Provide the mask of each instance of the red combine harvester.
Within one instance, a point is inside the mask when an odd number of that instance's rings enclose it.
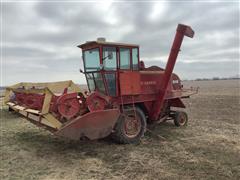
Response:
[[[188,120],[186,112],[180,111],[173,111],[171,107],[186,108],[181,99],[186,98],[193,94],[197,93],[197,89],[184,89],[179,78],[176,74],[172,73],[184,36],[193,37],[195,32],[188,26],[179,24],[176,33],[170,54],[165,69],[155,66],[145,67],[144,62],[139,60],[139,45],[106,42],[103,38],[93,41],[87,42],[77,47],[82,48],[84,67],[84,71],[80,71],[85,74],[89,90],[88,93],[80,91],[80,88],[71,81],[67,81],[50,83],[20,83],[7,88],[5,101],[9,108],[18,112],[31,122],[48,130],[57,135],[77,140],[84,138],[93,139],[103,138],[110,135],[116,140],[121,143],[137,143],[143,135],[146,129],[147,123],[158,122],[169,120],[174,120],[175,126],[185,126]]]

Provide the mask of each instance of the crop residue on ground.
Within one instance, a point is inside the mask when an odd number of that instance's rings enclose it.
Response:
[[[56,137],[24,120],[16,114],[8,112],[6,108],[1,109],[1,117],[0,178],[3,179],[75,179],[240,179],[240,103],[239,80],[230,80],[224,81],[201,81],[185,82],[185,86],[199,86],[200,90],[199,94],[185,100],[189,117],[189,125],[184,128],[176,128],[171,121],[154,127],[149,127],[152,131],[147,133],[139,145],[122,145],[116,144],[110,140],[103,140],[87,142],[76,142]]]

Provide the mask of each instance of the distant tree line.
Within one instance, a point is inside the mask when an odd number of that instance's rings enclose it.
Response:
[[[198,78],[194,80],[196,81],[202,81],[215,80],[229,80],[240,79],[240,76],[235,76],[237,77],[231,77],[225,78],[227,77],[220,78],[220,77],[206,78]]]

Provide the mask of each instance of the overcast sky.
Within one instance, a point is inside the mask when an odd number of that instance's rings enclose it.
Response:
[[[75,46],[91,40],[95,40],[98,37],[104,37],[109,41],[124,42],[138,44],[140,45],[140,58],[145,61],[145,65],[158,65],[164,67],[166,62],[175,33],[177,24],[181,23],[189,25],[195,30],[195,39],[185,38],[174,71],[179,74],[182,79],[188,79],[217,77],[227,77],[239,74],[239,2],[186,2],[182,3],[176,2],[122,2],[102,1],[101,3],[93,2],[53,2],[55,1],[47,2],[42,1],[38,2],[30,1],[32,2],[6,2],[2,3],[2,17],[1,21],[2,43],[2,85],[8,85],[22,81],[32,82],[43,81],[51,81],[72,80],[77,83],[85,83],[85,76],[79,73],[79,68],[82,68],[81,55],[81,50]]]

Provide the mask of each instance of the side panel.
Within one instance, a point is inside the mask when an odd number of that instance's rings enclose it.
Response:
[[[120,72],[119,76],[120,86],[120,94],[123,95],[136,95],[141,94],[140,80],[140,76],[139,72],[136,72],[127,71],[123,72]]]
[[[126,72],[121,72],[119,73],[120,89],[121,95],[137,95],[156,94],[159,92],[161,85],[164,71],[142,71],[138,72],[124,71]],[[172,91],[172,85],[173,84],[169,83],[168,88],[168,90]]]
[[[134,97],[135,102],[139,102],[154,101],[156,100],[156,96],[161,90],[161,86],[163,78],[164,71],[141,71],[137,72],[125,71],[126,72],[121,72],[119,73],[120,95],[124,95],[123,96],[124,103],[131,103],[132,101],[131,95],[135,95],[135,99]],[[165,99],[170,99],[180,97],[182,96],[181,84],[176,84],[180,87],[175,87],[175,89],[174,90],[173,84],[176,78],[177,77],[172,76],[171,80],[169,81],[168,86],[166,91]],[[178,82],[180,83],[180,79]]]
[[[160,90],[160,89],[162,82],[164,71],[140,71],[140,80],[141,90],[141,94],[157,94]],[[167,91],[171,91],[172,89],[172,85],[171,81],[168,85]]]

